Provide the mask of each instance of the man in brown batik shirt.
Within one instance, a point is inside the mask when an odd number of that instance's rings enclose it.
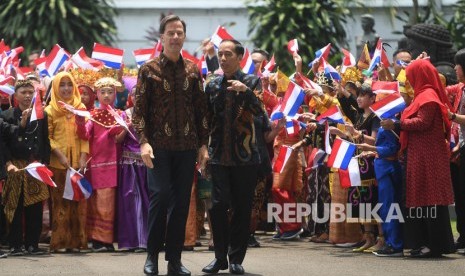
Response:
[[[163,51],[160,56],[146,63],[140,68],[135,96],[135,102],[134,113],[132,121],[139,137],[142,158],[148,169],[148,182],[150,194],[150,199],[148,225],[149,229],[147,249],[148,256],[144,268],[144,273],[148,275],[158,275],[158,254],[165,247],[165,258],[168,262],[168,275],[190,275],[190,271],[181,264],[181,253],[183,245],[191,191],[196,160],[202,168],[208,158],[207,146],[209,130],[207,100],[197,66],[180,55],[186,35],[186,24],[177,15],[169,15],[162,20],[160,24],[161,41],[163,45]]]

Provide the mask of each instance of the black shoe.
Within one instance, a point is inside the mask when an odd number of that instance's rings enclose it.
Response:
[[[40,247],[33,246],[29,246],[28,251],[29,254],[34,255],[42,255],[46,254],[46,251],[39,248]]]
[[[254,248],[260,247],[260,243],[256,240],[255,236],[253,234],[249,236],[248,241],[248,247],[256,247]]]
[[[417,249],[411,250],[410,253],[410,257],[415,258],[436,258],[442,256],[439,254],[433,253],[430,249],[424,246]]]
[[[183,246],[183,251],[194,251],[194,247],[192,246]]]
[[[242,265],[238,264],[230,264],[229,267],[229,272],[232,274],[241,275],[245,273],[243,268]]]
[[[146,261],[144,265],[144,274],[149,275],[158,275],[158,254],[148,254]]]
[[[457,253],[465,253],[465,242],[456,242],[455,244],[455,248]]]
[[[113,244],[105,244],[105,246],[108,252],[115,252],[115,249]]]
[[[92,244],[92,251],[97,253],[102,252],[108,252],[108,248],[107,248],[106,244],[103,243],[98,241],[93,241]]]
[[[0,250],[0,258],[7,258],[7,253],[4,252]]]
[[[23,256],[24,254],[23,250],[21,249],[23,248],[18,247],[20,248],[12,248],[9,253],[10,256]]]
[[[206,273],[215,274],[219,272],[219,270],[223,270],[228,269],[228,262],[225,260],[221,261],[215,258],[211,263],[202,269],[202,272]]]
[[[374,251],[373,252],[374,255],[381,257],[403,257],[403,250],[401,249],[396,250],[394,249],[389,245],[385,245],[382,249]]]
[[[170,261],[168,262],[167,271],[168,271],[167,275],[191,275],[191,273],[187,268],[183,266],[182,262],[179,260],[175,260],[177,261]]]

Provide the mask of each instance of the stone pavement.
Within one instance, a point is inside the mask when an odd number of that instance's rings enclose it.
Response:
[[[352,253],[350,249],[337,248],[328,244],[316,244],[308,242],[306,237],[296,241],[273,241],[270,234],[263,234],[257,236],[263,247],[249,249],[245,260],[243,264],[247,275],[281,276],[302,275],[361,275],[465,275],[465,255],[452,254],[440,259],[427,259],[423,260],[404,258],[381,258],[370,254]],[[133,275],[142,275],[143,265],[146,257],[145,253],[115,252],[113,253],[93,253],[59,254],[36,256],[9,257],[5,259],[0,259],[0,275]],[[206,248],[207,240],[202,240],[204,246],[195,248],[194,252],[183,252],[183,264],[195,275],[205,275],[200,270],[214,258],[214,253]],[[159,262],[160,275],[166,275],[166,263],[163,259],[165,255],[161,254]],[[227,269],[218,275],[228,275]]]

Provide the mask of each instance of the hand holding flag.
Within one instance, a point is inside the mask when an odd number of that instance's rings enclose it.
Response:
[[[68,200],[79,201],[84,199],[88,199],[92,193],[92,186],[88,180],[81,174],[77,171],[70,167],[68,169],[65,183],[65,187],[63,195],[63,198]]]
[[[26,170],[31,176],[44,183],[52,187],[57,187],[57,186],[51,178],[53,174],[45,165],[39,162],[34,162],[20,170]]]
[[[299,49],[297,39],[293,39],[288,42],[287,47],[288,50],[291,54],[292,55],[295,53],[297,53]]]
[[[124,119],[109,105],[107,105],[107,109],[110,113],[115,119],[117,123],[123,127],[136,141],[137,139],[131,132],[129,128],[129,127]]]
[[[86,110],[81,110],[77,109],[72,106],[61,101],[58,101],[59,104],[66,109],[72,113],[79,116],[87,118],[91,118],[90,112]]]

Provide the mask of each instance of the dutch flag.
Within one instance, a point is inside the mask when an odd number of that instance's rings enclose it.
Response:
[[[392,118],[398,113],[403,111],[406,107],[405,101],[401,95],[397,93],[393,93],[371,105],[370,108],[380,119],[385,119]]]
[[[326,60],[327,60],[331,49],[331,43],[329,43],[324,47],[315,52],[315,57],[313,61],[309,63],[308,67],[312,67],[313,63],[318,61],[322,58]]]
[[[289,136],[294,136],[298,135],[301,129],[305,129],[306,128],[306,124],[303,122],[299,121],[295,119],[291,119],[286,121],[286,131]]]
[[[107,67],[115,69],[120,69],[121,65],[123,61],[124,50],[116,48],[114,48],[102,45],[98,43],[94,43],[94,46],[92,54],[92,58],[102,61],[106,67]]]
[[[336,138],[333,145],[332,150],[327,162],[327,166],[329,167],[346,170],[348,167],[352,157],[356,149],[356,145],[352,143],[346,141],[339,138]]]
[[[308,158],[307,163],[306,173],[310,172],[311,170],[316,168],[321,165],[323,165],[326,156],[327,156],[325,152],[321,149],[317,148],[313,148]]]
[[[197,64],[198,66],[199,72],[203,75],[207,75],[208,71],[207,63],[206,62],[205,57],[206,56],[202,55]]]
[[[153,58],[155,53],[155,48],[145,48],[143,49],[138,49],[133,51],[133,54],[134,56],[138,67],[142,66],[145,62]]]
[[[379,63],[382,63],[384,67],[388,68],[390,65],[390,63],[385,52],[382,47],[382,43],[381,38],[380,38],[377,43],[377,45],[374,53],[372,58],[368,69],[367,70],[367,71],[372,72],[376,67]]]
[[[67,172],[63,197],[65,199],[76,201],[81,201],[79,200],[87,199],[91,196],[92,192],[92,186],[88,180],[81,174],[72,168],[70,167]]]
[[[251,56],[248,50],[246,49],[245,48],[245,52],[240,64],[241,67],[243,72],[247,74],[253,74],[255,70],[255,66]]]
[[[57,44],[52,48],[51,53],[47,56],[46,61],[45,68],[49,76],[53,76],[58,73],[59,70],[69,58],[70,58],[68,53],[62,48]]]
[[[323,59],[324,73],[327,78],[330,79],[334,80],[339,81],[342,79],[340,75],[335,68],[328,63],[327,63],[325,59]]]
[[[273,166],[273,171],[277,173],[282,173],[285,167],[285,166],[289,159],[293,151],[294,150],[290,147],[285,145],[281,146],[281,147],[278,155]]]
[[[293,117],[297,112],[304,99],[305,94],[300,86],[291,81],[289,84],[283,100],[279,107],[271,114],[270,119],[274,121],[283,118],[284,116]]]
[[[334,105],[328,109],[316,118],[317,121],[321,124],[322,124],[327,120],[337,123],[345,124],[342,113],[337,105]]]

